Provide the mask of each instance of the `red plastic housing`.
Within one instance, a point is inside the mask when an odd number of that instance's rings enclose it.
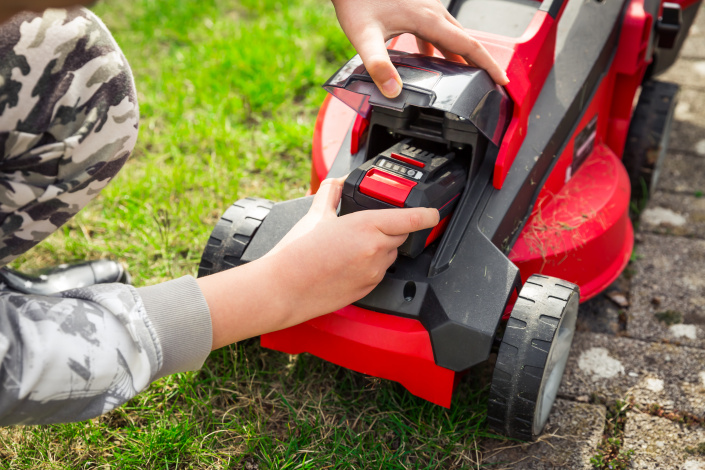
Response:
[[[405,386],[411,393],[446,407],[450,406],[453,385],[448,389],[447,384],[453,384],[456,373],[447,369],[436,366],[427,331],[418,321],[370,311],[353,306],[350,306],[291,328],[261,336],[261,345],[291,354],[307,352],[337,364],[359,372],[396,381]]]
[[[373,167],[368,171],[360,184],[360,192],[374,198],[388,203],[398,207],[403,207],[412,189],[417,183]]]

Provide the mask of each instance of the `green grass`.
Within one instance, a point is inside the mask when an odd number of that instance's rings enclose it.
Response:
[[[92,421],[64,425],[8,428],[2,431],[0,457],[10,468],[91,468],[112,466],[123,469],[166,468],[257,468],[264,469],[325,468],[473,468],[479,441],[485,435],[484,412],[487,390],[476,381],[462,383],[455,397],[455,405],[450,411],[414,397],[394,383],[375,381],[307,355],[294,357],[261,349],[254,341],[213,352],[202,371],[163,378],[121,408]]]
[[[591,463],[596,470],[623,470],[631,468],[631,459],[635,452],[633,449],[623,450],[624,440],[624,431],[627,418],[627,414],[633,407],[633,403],[628,399],[625,401],[617,400],[614,404],[609,406],[607,410],[607,418],[602,440],[598,445],[597,452],[590,460]]]
[[[212,228],[229,203],[249,195],[282,200],[304,195],[308,187],[312,133],[317,110],[325,95],[320,86],[354,52],[336,22],[328,0],[271,1],[187,0],[134,0],[106,2],[94,8],[113,32],[133,68],[141,102],[141,127],[138,145],[125,168],[100,196],[62,229],[14,264],[28,270],[73,259],[112,257],[126,263],[138,287],[186,274],[195,274],[200,255]],[[450,411],[414,397],[397,384],[373,380],[307,355],[295,357],[262,349],[253,341],[213,352],[201,371],[174,375],[158,381],[120,409],[94,420],[69,425],[0,428],[0,467],[36,469],[51,468],[159,468],[323,469],[328,468],[469,468],[478,460],[478,440],[487,433],[484,422],[487,390],[483,374],[461,384]]]
[[[249,194],[279,200],[305,195],[310,169],[311,138],[317,109],[326,94],[320,86],[353,51],[336,23],[331,6],[323,1],[275,2],[240,2],[217,0],[170,2],[158,0],[136,0],[101,4],[95,9],[109,26],[133,67],[141,106],[140,140],[128,165],[99,198],[55,236],[19,261],[27,269],[70,258],[98,257],[107,254],[126,262],[138,285],[149,284],[194,271],[209,232],[228,204]]]

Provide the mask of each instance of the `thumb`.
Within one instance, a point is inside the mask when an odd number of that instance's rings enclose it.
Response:
[[[369,215],[374,218],[371,222],[383,233],[390,236],[402,235],[436,226],[439,222],[439,214],[438,210],[431,208],[422,208],[391,209],[385,209],[373,211],[364,211],[372,213]]]
[[[342,189],[345,178],[330,178],[323,181],[314,197],[310,210],[310,212],[314,212],[320,215],[324,215],[331,212],[335,215],[342,193]]]
[[[367,28],[360,37],[351,39],[363,62],[367,71],[376,85],[385,97],[390,98],[395,98],[401,93],[402,85],[402,81],[397,70],[392,63],[390,59],[385,45],[385,41],[379,29],[375,28]]]

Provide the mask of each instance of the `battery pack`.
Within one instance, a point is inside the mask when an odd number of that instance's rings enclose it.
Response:
[[[399,253],[412,258],[418,256],[422,251],[442,234],[465,186],[467,175],[455,152],[442,145],[428,142],[418,142],[410,137],[399,142],[365,162],[350,173],[345,182],[343,189],[340,214],[342,215],[362,210],[392,208],[428,207],[439,210],[440,222],[436,227],[411,233],[405,242],[399,248]]]

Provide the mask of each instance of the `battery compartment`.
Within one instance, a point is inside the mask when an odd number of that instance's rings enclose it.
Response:
[[[488,140],[470,121],[439,110],[407,106],[402,111],[381,107],[374,107],[370,115],[364,162],[351,172],[345,182],[341,204],[341,215],[361,210],[395,207],[432,207],[439,210],[441,221],[437,227],[411,234],[399,250],[400,254],[415,258],[440,238],[449,222],[462,194],[476,175],[488,145]]]
[[[369,130],[367,140],[365,161],[374,158],[409,136],[424,149],[438,155],[454,152],[461,162],[467,169],[467,178],[470,182],[476,174],[487,147],[488,141],[469,120],[437,110],[412,106],[407,106],[403,111],[399,111],[380,107],[374,107],[371,114]]]

